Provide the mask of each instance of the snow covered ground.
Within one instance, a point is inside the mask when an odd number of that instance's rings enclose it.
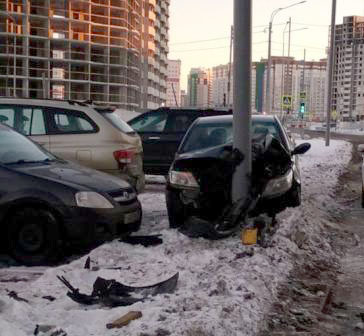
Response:
[[[351,156],[351,144],[333,140],[330,148],[325,148],[323,140],[311,140],[312,149],[300,159],[303,184],[303,204],[300,208],[287,210],[279,216],[280,227],[268,248],[243,246],[237,237],[214,242],[201,239],[189,239],[175,230],[169,229],[164,197],[162,188],[140,195],[144,212],[142,233],[163,234],[164,244],[154,247],[133,246],[115,241],[103,245],[91,252],[91,266],[98,266],[100,270],[94,271],[83,269],[87,256],[60,267],[44,269],[17,267],[0,269],[0,336],[32,336],[36,324],[56,325],[66,331],[69,336],[108,335],[152,336],[163,335],[207,336],[232,335],[254,335],[262,318],[276,298],[278,285],[284,281],[292,268],[298,253],[316,253],[331,256],[332,252],[323,232],[324,215],[335,197],[334,186]],[[133,285],[148,285],[172,276],[177,271],[180,275],[177,289],[174,294],[160,295],[128,307],[110,309],[99,306],[82,306],[69,299],[66,295],[67,290],[57,279],[57,275],[63,275],[84,293],[91,293],[93,282],[99,276]],[[144,316],[121,330],[106,329],[105,325],[131,310],[140,310]],[[44,273],[34,281],[3,281],[25,271]],[[7,290],[15,291],[30,303],[17,301],[7,296]],[[52,302],[41,297],[51,295],[57,299]],[[255,253],[251,256],[242,256],[250,248]],[[104,268],[119,266],[121,270],[108,270]]]

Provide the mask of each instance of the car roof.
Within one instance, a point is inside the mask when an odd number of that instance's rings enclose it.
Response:
[[[0,97],[0,103],[3,104],[20,105],[39,106],[50,107],[63,108],[72,110],[83,111],[95,110],[101,113],[104,112],[112,112],[112,106],[93,105],[92,101],[77,101],[71,100],[49,99],[39,99],[29,98],[7,97]]]
[[[221,123],[228,122],[232,122],[233,118],[233,115],[223,115],[221,116],[217,116],[201,117],[197,119],[196,123],[201,124]],[[257,121],[275,121],[276,116],[272,115],[255,114],[253,115],[252,116],[252,120]]]
[[[188,107],[183,107],[179,108],[175,107],[161,107],[156,109],[150,110],[148,110],[148,112],[159,111],[165,111],[171,113],[182,112],[196,112],[194,111],[203,112],[225,112],[225,113],[230,111],[231,113],[231,109],[222,107],[216,108],[208,108]]]

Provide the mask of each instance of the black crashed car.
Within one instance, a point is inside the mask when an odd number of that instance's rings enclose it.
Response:
[[[197,118],[218,115],[232,115],[232,110],[222,108],[214,109],[188,108],[173,108],[164,107],[146,112],[128,121],[128,124],[138,133],[142,140],[143,148],[143,169],[146,174],[167,175],[171,164],[173,162],[175,154],[186,132],[190,126]]]
[[[117,236],[128,234],[139,229],[142,215],[141,205],[134,189],[125,181],[109,175],[57,158],[26,137],[12,129],[0,123],[0,212],[1,246],[6,246],[6,250],[16,259],[23,263],[31,265],[40,264],[55,260],[64,244],[75,244],[85,246],[94,242]]]
[[[200,118],[193,123],[187,132],[176,154],[175,160],[171,166],[166,186],[166,200],[170,227],[181,227],[189,217],[194,216],[210,221],[215,220],[221,216],[227,204],[231,204],[231,186],[233,173],[228,163],[217,166],[214,154],[232,150],[233,134],[233,116],[216,116]],[[296,148],[276,116],[258,115],[252,115],[252,137],[253,143],[270,135],[279,141],[291,161],[288,171],[284,171],[276,178],[268,180],[261,198],[255,209],[256,214],[265,213],[272,217],[286,208],[299,206],[301,202],[301,178],[296,154],[302,154],[309,149],[309,144],[303,144]],[[255,164],[253,160],[253,177]]]

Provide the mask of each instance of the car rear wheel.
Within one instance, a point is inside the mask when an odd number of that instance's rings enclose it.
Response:
[[[25,209],[18,210],[10,217],[8,228],[8,238],[10,254],[18,261],[26,265],[32,266],[46,264],[54,262],[58,259],[60,250],[59,241],[60,243],[59,225],[54,215],[48,210],[33,208],[23,208]]]

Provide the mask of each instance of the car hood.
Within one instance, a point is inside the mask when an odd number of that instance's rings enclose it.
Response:
[[[125,181],[107,174],[85,167],[65,161],[55,161],[45,164],[25,164],[14,166],[13,169],[24,174],[50,180],[59,183],[67,184],[77,188],[87,190],[94,189],[98,191],[107,192],[114,191],[114,190],[131,188],[130,184]]]
[[[232,151],[232,144],[224,144],[226,145],[222,145],[213,147],[209,147],[204,149],[188,152],[176,155],[176,161],[182,160],[201,159],[224,159],[224,154]]]

